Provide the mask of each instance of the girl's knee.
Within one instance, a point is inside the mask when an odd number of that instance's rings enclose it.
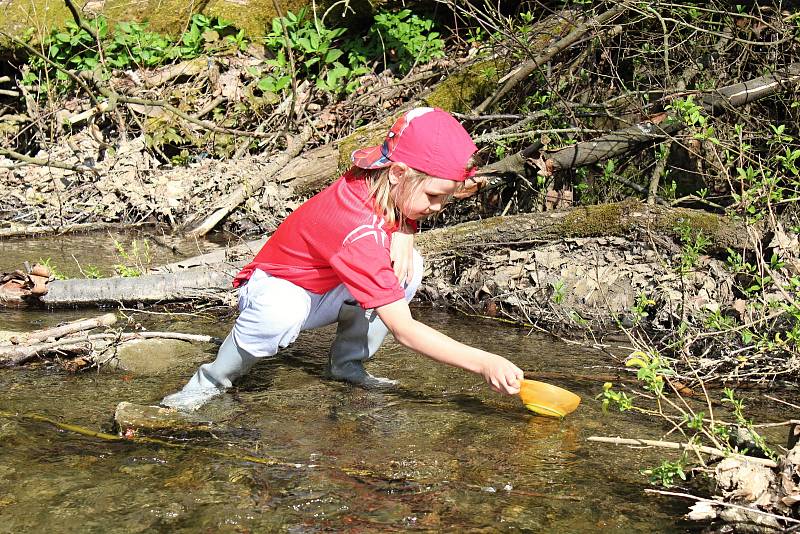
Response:
[[[284,280],[273,278],[260,291],[250,294],[234,325],[235,339],[241,347],[257,356],[269,356],[275,354],[279,347],[287,346],[296,339],[310,311],[310,298],[304,290]]]

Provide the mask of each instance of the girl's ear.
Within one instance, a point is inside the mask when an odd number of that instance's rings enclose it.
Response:
[[[406,176],[410,168],[405,164],[401,162],[393,162],[389,168],[388,177],[390,184],[396,185],[402,181]]]

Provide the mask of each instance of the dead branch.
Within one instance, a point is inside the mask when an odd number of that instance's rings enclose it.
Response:
[[[588,441],[621,445],[656,447],[699,452],[717,457],[734,457],[767,467],[774,468],[778,465],[775,461],[768,459],[749,456],[725,451],[716,448],[688,443],[670,442],[657,440],[635,439],[616,437],[589,436]]]
[[[684,498],[694,500],[700,503],[705,503],[712,507],[726,507],[744,511],[747,514],[751,513],[758,514],[778,520],[800,525],[800,520],[785,516],[775,514],[761,510],[755,507],[741,505],[714,499],[707,499],[689,494],[669,491],[650,489],[643,490],[648,493]],[[747,457],[748,461],[754,458]]]
[[[613,132],[588,141],[584,141],[556,150],[542,150],[542,143],[536,143],[483,169],[482,174],[493,175],[514,174],[524,176],[526,165],[529,159],[533,160],[541,173],[549,175],[557,171],[590,165],[602,160],[612,158],[634,150],[640,150],[653,144],[671,138],[687,126],[672,114],[661,114],[630,127]],[[786,89],[800,81],[800,63],[795,63],[780,72],[724,87],[714,92],[703,95],[701,102],[708,113],[719,113],[732,108],[736,108]]]
[[[89,319],[82,319],[74,321],[55,327],[31,332],[23,333],[13,336],[8,340],[17,345],[40,343],[51,338],[56,339],[63,336],[100,327],[105,327],[114,324],[117,320],[116,314],[109,313],[98,317]],[[1,347],[3,342],[0,342]]]
[[[311,126],[306,126],[301,133],[290,139],[285,150],[278,154],[259,176],[255,177],[251,182],[241,186],[232,193],[209,215],[196,226],[189,222],[190,229],[187,234],[198,237],[206,235],[211,230],[232,211],[254,193],[262,188],[266,181],[282,170],[290,161],[300,153],[312,136],[312,130]]]
[[[173,339],[190,342],[208,342],[219,343],[219,339],[212,336],[171,332],[164,332],[149,331],[145,332],[121,333],[107,333],[82,336],[69,336],[55,341],[22,346],[16,346],[12,348],[0,347],[0,365],[11,366],[16,366],[26,363],[35,358],[44,356],[53,351],[87,352],[93,349],[98,341],[102,342],[121,343],[142,339]]]
[[[10,149],[0,147],[0,156],[5,156],[11,159],[28,164],[41,166],[58,168],[72,171],[80,173],[90,172],[96,175],[98,174],[97,170],[92,168],[81,165],[74,165],[42,158],[36,158],[19,153]]]
[[[473,110],[475,114],[482,114],[491,106],[543,64],[549,61],[559,53],[576,43],[589,31],[599,27],[627,9],[623,1],[607,11],[588,21],[578,26],[566,36],[547,48],[543,53],[532,60],[520,65],[499,89],[491,96],[486,99]]]
[[[142,77],[141,81],[145,87],[150,89],[161,86],[177,77],[184,76],[195,76],[209,70],[209,63],[214,61],[207,57],[200,57],[189,60],[187,60],[161,68],[152,73]]]
[[[78,223],[59,226],[37,226],[33,225],[25,226],[22,225],[18,226],[12,225],[7,228],[0,228],[0,238],[23,237],[29,237],[45,235],[62,235],[70,233],[101,231],[112,229],[119,229],[121,223],[94,222],[96,223]],[[142,221],[133,223],[125,223],[126,228],[136,228],[150,224]]]

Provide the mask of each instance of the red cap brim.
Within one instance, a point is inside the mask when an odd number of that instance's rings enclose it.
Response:
[[[388,157],[384,156],[381,145],[374,146],[355,150],[351,155],[351,160],[355,166],[364,169],[376,169],[385,167],[390,165],[392,162]]]

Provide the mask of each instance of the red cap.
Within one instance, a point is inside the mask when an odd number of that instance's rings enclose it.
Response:
[[[354,165],[363,169],[374,169],[386,167],[395,162],[401,162],[430,176],[462,182],[476,173],[476,169],[466,169],[467,162],[477,149],[466,130],[452,115],[438,108],[420,107],[404,113],[392,126],[383,144],[354,151],[351,156]]]

